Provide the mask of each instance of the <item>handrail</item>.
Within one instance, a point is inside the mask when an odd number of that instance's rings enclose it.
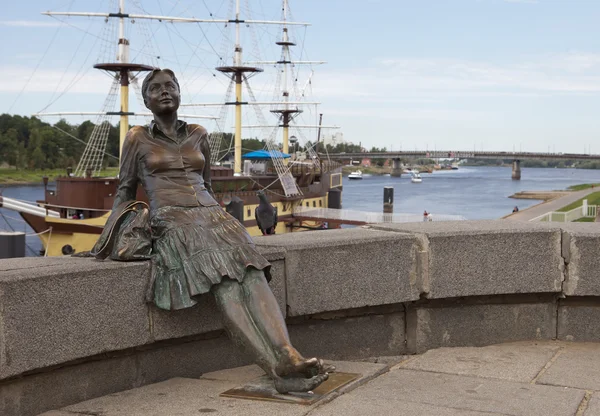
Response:
[[[56,205],[48,203],[39,203],[40,206],[45,207],[68,209],[86,211],[110,212],[112,210],[108,209],[99,209],[83,207],[74,207],[70,206]]]
[[[556,211],[551,211],[529,220],[531,222],[572,222],[577,220],[581,218],[591,218],[595,217],[599,206],[593,205],[587,205],[587,213],[583,213],[583,207],[578,207],[566,212]]]

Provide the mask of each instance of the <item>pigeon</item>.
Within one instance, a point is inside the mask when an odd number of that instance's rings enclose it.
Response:
[[[275,234],[275,230],[277,225],[278,218],[277,213],[277,209],[270,204],[264,191],[258,191],[257,195],[260,201],[259,205],[255,208],[255,216],[257,224],[263,235],[270,235]]]

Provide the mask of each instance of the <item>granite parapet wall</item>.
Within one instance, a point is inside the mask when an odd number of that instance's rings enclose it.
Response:
[[[287,321],[293,343],[304,353],[334,359],[352,359],[416,353],[443,346],[478,346],[510,341],[555,338],[580,341],[600,341],[600,224],[521,223],[505,221],[467,221],[408,224],[375,224],[359,228],[259,237],[255,240],[260,251],[273,263],[271,286]],[[74,402],[178,376],[191,376],[248,362],[248,358],[238,353],[224,336],[221,321],[211,295],[202,296],[194,308],[168,313],[144,302],[148,288],[149,262],[123,263],[80,258],[63,257],[0,260],[0,415],[31,415]]]

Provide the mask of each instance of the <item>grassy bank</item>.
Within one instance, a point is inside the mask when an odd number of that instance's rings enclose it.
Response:
[[[349,174],[354,171],[359,170],[364,174],[381,175],[390,173],[390,167],[382,167],[374,166],[370,167],[354,166],[342,166],[342,173],[345,175]]]
[[[593,188],[599,188],[600,190],[600,183],[597,183],[593,184],[583,184],[575,185],[568,187],[569,190],[578,191]]]
[[[558,212],[567,212],[579,207],[583,206],[583,200],[587,199],[588,203],[588,205],[600,205],[600,192],[593,192],[585,197],[570,204],[558,210]]]
[[[15,185],[38,184],[43,184],[42,177],[47,176],[51,182],[57,177],[66,175],[66,169],[40,170],[27,170],[5,169],[0,169],[0,185]],[[116,167],[101,171],[100,176],[114,176],[119,172]]]

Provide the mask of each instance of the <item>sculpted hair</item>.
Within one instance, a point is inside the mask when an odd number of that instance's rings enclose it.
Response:
[[[157,73],[162,72],[168,74],[176,85],[180,92],[180,86],[176,77],[173,71],[169,69],[158,69],[158,68],[151,71],[145,78],[143,82],[141,92],[145,104],[147,101],[147,90],[151,81]]]

